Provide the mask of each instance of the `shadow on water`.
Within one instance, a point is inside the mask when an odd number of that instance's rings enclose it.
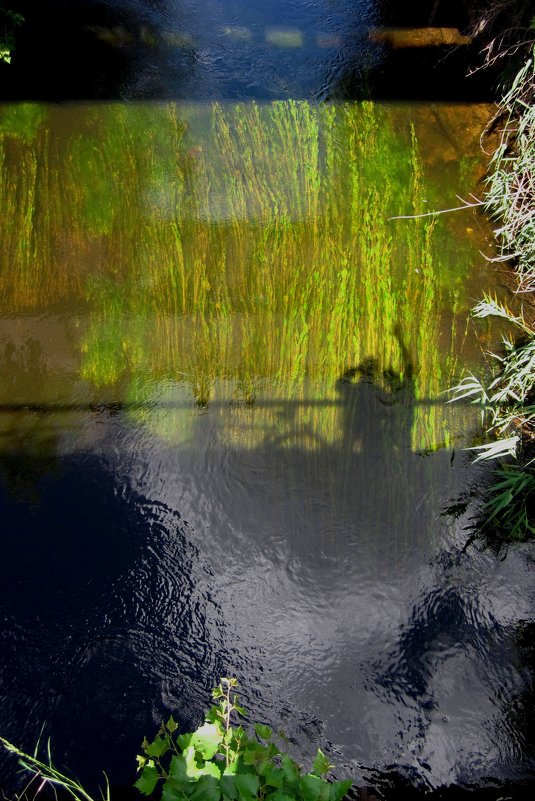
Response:
[[[380,369],[371,356],[342,374],[336,383],[340,428],[337,442],[314,440],[292,405],[281,406],[254,449],[227,442],[228,417],[267,414],[252,406],[181,410],[191,421],[189,442],[174,448],[142,426],[132,427],[129,410],[76,412],[90,448],[72,455],[62,453],[61,437],[49,449],[57,467],[51,476],[46,459],[30,505],[12,485],[13,466],[38,447],[12,441],[11,466],[2,476],[0,503],[4,522],[0,550],[2,592],[0,663],[3,735],[30,749],[43,723],[57,759],[91,784],[104,768],[116,788],[133,780],[133,757],[141,740],[171,711],[185,730],[198,724],[218,676],[231,672],[239,678],[245,703],[257,718],[287,732],[291,749],[304,761],[324,742],[332,759],[358,782],[393,797],[404,788],[416,795],[454,782],[483,789],[510,787],[516,799],[534,771],[526,714],[532,700],[533,654],[529,646],[529,578],[523,573],[531,551],[521,548],[505,563],[486,553],[461,554],[467,535],[442,525],[437,511],[446,497],[474,478],[466,465],[452,465],[447,451],[425,456],[413,452],[410,428],[416,402],[412,383],[416,369],[399,334],[404,357],[403,370]],[[3,759],[0,780],[6,792],[13,792],[13,765]],[[37,419],[35,441],[41,442],[50,422],[47,415],[18,411]]]

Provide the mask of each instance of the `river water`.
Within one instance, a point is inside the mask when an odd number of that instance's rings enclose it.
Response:
[[[320,745],[343,775],[386,794],[403,785],[414,793],[456,786],[521,797],[533,782],[533,547],[523,544],[499,553],[467,543],[477,506],[470,499],[486,474],[463,450],[481,440],[481,424],[476,409],[445,404],[444,391],[469,370],[481,370],[500,333],[468,315],[482,288],[503,294],[499,273],[486,267],[492,232],[477,210],[407,220],[479,193],[485,165],[478,138],[493,109],[481,104],[377,102],[362,98],[363,74],[390,58],[367,35],[382,20],[371,3],[151,3],[84,3],[74,33],[118,70],[105,84],[98,69],[81,96],[74,97],[72,76],[45,65],[57,83],[36,82],[40,103],[24,87],[24,70],[14,71],[17,101],[0,105],[1,228],[0,293],[0,734],[32,751],[40,731],[51,739],[55,760],[94,786],[104,769],[117,789],[133,782],[138,744],[172,712],[185,730],[198,725],[219,677],[234,674],[252,719],[286,732],[292,754],[305,763]],[[0,764],[0,785],[9,798],[21,787],[12,760]],[[56,3],[49,34],[57,36],[69,6]],[[352,64],[353,77],[340,97],[334,89]]]

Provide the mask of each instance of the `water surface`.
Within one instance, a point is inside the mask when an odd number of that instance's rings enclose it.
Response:
[[[92,784],[105,769],[115,787],[132,782],[137,746],[171,711],[186,729],[198,724],[220,675],[237,675],[251,717],[285,730],[294,756],[305,761],[321,744],[343,775],[388,791],[396,776],[414,789],[436,789],[453,783],[521,792],[533,779],[533,734],[529,722],[533,683],[531,546],[512,548],[507,557],[465,546],[473,506],[456,518],[442,512],[482,479],[462,450],[482,435],[476,409],[446,405],[443,390],[483,362],[482,348],[496,346],[497,332],[468,318],[482,283],[501,293],[499,274],[483,271],[491,233],[476,209],[438,217],[418,216],[479,192],[483,170],[478,135],[491,110],[475,105],[350,102],[319,105],[312,100],[335,95],[337,59],[347,67],[348,53],[336,39],[348,19],[348,4],[297,3],[260,9],[213,3],[202,26],[188,4],[107,3],[83,31],[103,48],[132,56],[113,91],[97,81],[83,103],[17,103],[0,106],[0,507],[2,511],[0,625],[0,731],[31,750],[43,725],[58,760]],[[361,70],[367,69],[373,9],[364,3],[353,29]],[[12,761],[2,760],[0,784],[9,797],[20,787]],[[129,28],[112,14],[135,8]],[[88,97],[115,97],[113,102],[86,102]]]

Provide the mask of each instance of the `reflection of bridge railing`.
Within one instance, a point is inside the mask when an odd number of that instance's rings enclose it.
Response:
[[[337,399],[257,400],[250,402],[238,400],[212,401],[205,403],[166,400],[166,401],[151,400],[147,401],[117,401],[86,403],[0,403],[0,413],[6,413],[29,412],[39,414],[51,414],[59,412],[93,412],[97,413],[106,412],[113,413],[132,410],[166,409],[203,410],[214,408],[271,408],[290,409],[320,407],[338,407],[343,408],[348,405],[347,401]],[[410,399],[410,405],[421,406],[443,406],[450,405],[446,400],[439,398]],[[398,399],[394,398],[387,401],[383,405],[394,406],[398,403]],[[474,405],[467,401],[455,403],[455,406],[464,405]],[[488,408],[484,406],[478,405],[478,408]]]

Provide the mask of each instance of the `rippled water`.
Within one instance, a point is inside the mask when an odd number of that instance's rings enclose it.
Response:
[[[445,405],[442,392],[469,369],[481,369],[483,347],[495,346],[497,333],[467,316],[482,283],[501,293],[499,274],[485,273],[481,251],[489,252],[490,230],[475,211],[418,220],[391,219],[458,204],[457,194],[468,197],[484,170],[477,140],[489,107],[365,102],[318,105],[310,100],[236,103],[224,98],[225,70],[241,72],[249,100],[260,75],[263,92],[279,67],[318,88],[333,66],[295,44],[297,26],[305,44],[321,33],[335,35],[346,4],[295,3],[260,11],[216,3],[197,44],[196,68],[187,77],[205,102],[18,104],[0,105],[1,208],[0,326],[0,733],[31,750],[43,725],[59,762],[93,785],[104,769],[116,788],[133,782],[137,746],[171,712],[185,729],[198,725],[219,676],[236,675],[252,718],[286,731],[293,754],[306,761],[320,744],[342,774],[387,793],[395,784],[426,791],[454,784],[527,794],[534,777],[532,710],[533,548],[519,545],[504,555],[466,546],[472,507],[456,518],[442,513],[483,479],[462,450],[481,433],[476,410]],[[157,52],[170,30],[185,35],[192,7],[138,2],[135,37],[146,37],[142,69],[127,74],[125,95],[147,74],[148,23],[158,31]],[[13,762],[1,760],[0,785],[8,797],[19,787]],[[175,81],[176,53],[153,73]],[[117,21],[99,19],[98,41]]]

